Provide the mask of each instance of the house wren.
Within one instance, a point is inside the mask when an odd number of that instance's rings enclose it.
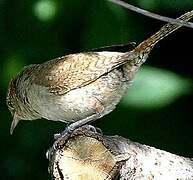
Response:
[[[7,97],[7,105],[13,116],[13,120],[11,125],[10,132],[12,134],[15,127],[20,120],[33,120],[43,118],[50,120],[71,123],[68,127],[73,129],[102,117],[112,111],[126,92],[130,83],[131,83],[136,72],[139,68],[146,60],[150,52],[156,43],[180,27],[179,25],[171,24],[169,23],[164,26],[156,33],[133,49],[126,52],[117,52],[109,51],[91,52],[72,54],[68,55],[45,62],[41,64],[35,64],[24,67],[24,69],[10,81]],[[179,19],[186,21],[193,17],[193,11],[184,14]]]

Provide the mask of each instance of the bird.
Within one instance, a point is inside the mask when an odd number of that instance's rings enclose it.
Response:
[[[88,124],[100,118],[114,110],[121,99],[125,94],[133,81],[134,76],[141,66],[146,60],[153,47],[161,40],[177,29],[181,27],[180,25],[169,23],[160,28],[161,29],[135,47],[133,42],[125,46],[126,47],[124,52],[116,51],[111,51],[109,47],[97,50],[66,55],[40,64],[33,64],[25,67],[14,77],[9,81],[6,103],[13,117],[10,129],[11,135],[20,120],[34,120],[43,118],[48,120],[57,121],[61,121],[69,124],[67,127],[72,130],[77,128],[83,125]],[[177,19],[188,21],[193,17],[193,10],[184,14]]]

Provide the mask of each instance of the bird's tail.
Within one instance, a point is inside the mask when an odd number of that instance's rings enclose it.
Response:
[[[167,23],[169,24],[164,25],[159,31],[152,35],[152,36],[141,43],[133,50],[127,53],[124,54],[129,57],[127,58],[132,60],[131,61],[131,63],[139,66],[144,63],[147,58],[148,55],[154,46],[161,40],[182,26],[180,25],[175,24],[171,23]],[[187,22],[188,21],[192,18],[193,18],[193,10],[184,14],[178,18],[176,18]]]
[[[151,37],[144,41],[135,48],[136,50],[141,51],[145,51],[145,49],[149,49],[153,48],[153,46],[168,35],[176,30],[182,26],[175,24],[169,23],[165,25],[164,25],[160,30],[151,36]],[[189,21],[193,16],[193,10],[184,14],[178,18],[176,18],[184,21]]]

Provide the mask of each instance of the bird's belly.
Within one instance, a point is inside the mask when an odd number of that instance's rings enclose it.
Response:
[[[125,93],[127,89],[129,82],[122,68],[118,68],[102,76],[98,79],[91,83],[83,87],[72,90],[67,93],[63,95],[56,97],[56,95],[52,95],[47,97],[44,97],[46,102],[44,103],[44,107],[40,112],[42,116],[47,119],[58,121],[71,122],[77,121],[83,119],[96,113],[100,113],[102,116],[108,113],[113,110],[120,100]],[[43,103],[39,107],[43,108]],[[46,103],[46,107],[45,106]]]

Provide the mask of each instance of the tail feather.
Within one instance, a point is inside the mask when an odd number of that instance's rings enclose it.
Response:
[[[124,54],[122,57],[124,59],[125,63],[129,63],[131,66],[134,65],[140,67],[146,60],[148,56],[148,55],[155,45],[161,40],[176,30],[181,27],[181,25],[171,24],[173,23],[169,23],[165,25],[158,31],[149,38],[145,40],[136,47],[135,49]],[[187,22],[188,21],[192,18],[193,18],[193,10],[184,14],[178,18],[176,18]],[[128,61],[125,60],[127,59]]]
[[[149,38],[138,45],[135,49],[135,51],[139,51],[139,52],[143,51],[147,51],[147,52],[149,51],[161,40],[176,30],[181,27],[180,25],[172,24],[173,23],[169,23],[165,25],[159,30],[159,31],[154,34]],[[193,18],[193,10],[184,14],[178,18],[176,18],[187,22],[188,21],[192,18]]]

